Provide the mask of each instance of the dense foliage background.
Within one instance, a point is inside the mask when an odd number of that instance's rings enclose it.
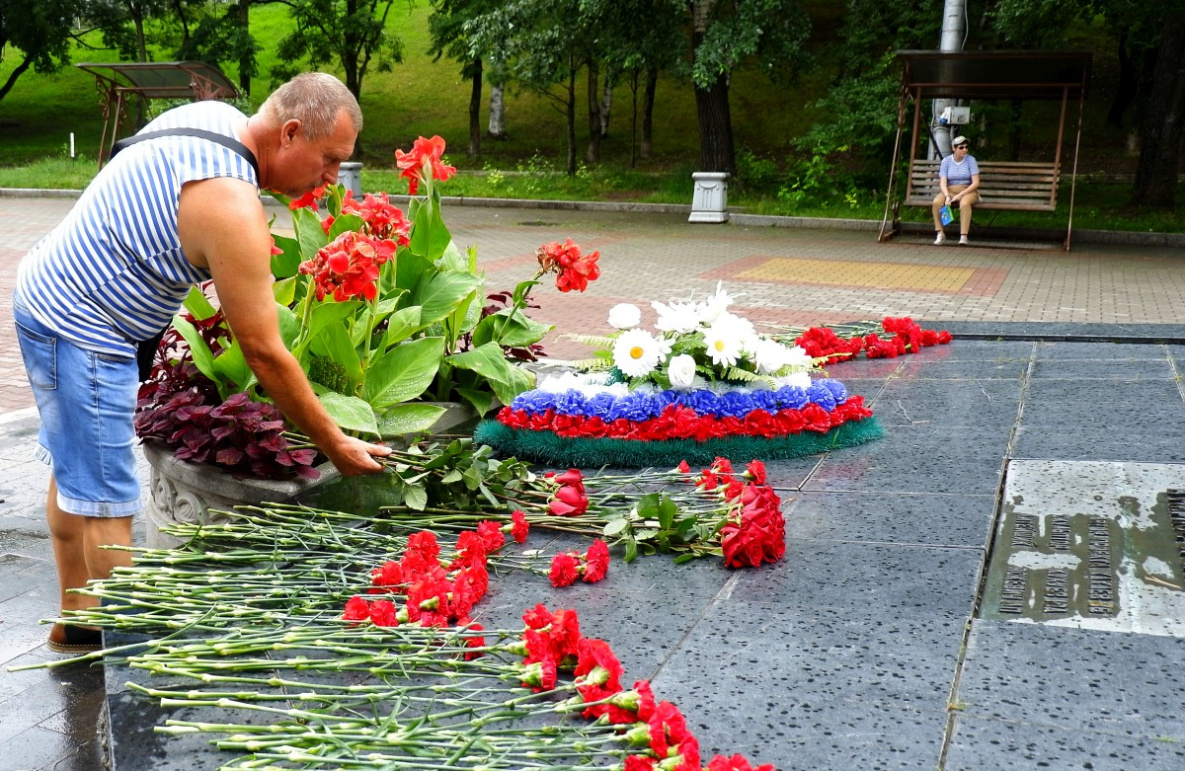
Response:
[[[895,130],[898,78],[894,50],[937,48],[943,4],[925,0],[443,0],[412,3],[388,0],[0,0],[0,167],[63,154],[72,132],[79,155],[95,158],[102,123],[94,79],[71,62],[202,59],[215,63],[258,104],[275,84],[294,71],[316,67],[337,73],[360,97],[366,119],[357,154],[371,168],[388,166],[395,147],[407,147],[419,135],[444,135],[456,166],[497,175],[554,170],[575,178],[599,175],[687,179],[692,169],[731,169],[735,194],[763,197],[785,211],[823,202],[861,212],[883,199]],[[1142,145],[1145,167],[1179,171],[1185,92],[1185,0],[1140,5],[1129,0],[968,0],[966,49],[1071,48],[1093,51],[1094,64],[1084,120],[1080,172],[1123,187],[1122,202],[1174,211],[1177,184],[1149,199],[1149,179],[1137,183]],[[965,128],[980,159],[1052,159],[1060,105],[1033,101],[973,104],[973,123]],[[497,85],[505,109],[491,136],[491,91]],[[605,196],[632,185],[606,185]]]

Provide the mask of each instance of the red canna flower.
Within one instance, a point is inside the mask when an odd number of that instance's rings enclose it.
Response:
[[[600,270],[598,265],[599,251],[595,251],[587,255],[582,255],[579,247],[569,238],[562,244],[555,242],[543,245],[536,251],[540,275],[544,273],[557,273],[556,286],[559,291],[564,292],[575,290],[581,292],[585,291],[589,282],[599,278]]]
[[[446,165],[441,161],[445,148],[445,140],[438,135],[428,139],[420,136],[415,142],[411,151],[406,153],[399,149],[395,151],[396,164],[401,172],[401,177],[409,179],[409,195],[416,195],[421,181],[427,182],[430,178],[446,182],[457,172],[455,167]]]
[[[338,302],[356,298],[374,299],[377,294],[377,281],[379,277],[379,269],[394,253],[395,247],[394,242],[377,240],[353,231],[347,231],[317,252],[314,258],[301,264],[299,268],[300,273],[312,276],[317,299],[321,301],[331,295]]]
[[[288,205],[290,210],[295,210],[301,208],[309,208],[314,211],[318,211],[318,206],[317,201],[323,197],[325,193],[326,185],[322,185],[296,199],[293,199]]]

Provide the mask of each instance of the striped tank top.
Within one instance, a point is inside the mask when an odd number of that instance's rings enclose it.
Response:
[[[136,342],[150,338],[169,323],[194,283],[210,279],[209,272],[191,265],[182,252],[178,234],[178,207],[181,188],[187,182],[220,177],[237,178],[258,186],[257,174],[245,158],[213,141],[189,136],[168,136],[138,143],[121,150],[98,174],[63,221],[32,248],[20,263],[14,298],[43,323],[71,342],[87,350],[119,357],[134,357]],[[233,128],[246,117],[236,109],[221,102],[203,101],[171,109],[145,126],[141,133],[177,127],[199,128],[237,138]]]

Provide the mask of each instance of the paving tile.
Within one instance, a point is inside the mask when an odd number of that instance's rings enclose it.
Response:
[[[1176,374],[1168,359],[1163,357],[1158,359],[1136,359],[1118,360],[1113,359],[1075,360],[1059,359],[1039,360],[1035,363],[1030,376],[1036,379],[1045,379],[1052,378],[1081,380],[1104,379],[1118,379],[1128,382],[1173,379]]]
[[[76,740],[63,734],[37,726],[33,726],[3,741],[3,750],[0,754],[0,771],[40,771],[53,768],[60,761],[78,752]],[[92,767],[93,771],[98,771],[99,767]]]
[[[966,661],[956,697],[966,716],[1042,724],[1072,731],[1094,731],[1149,738],[1168,737],[1185,744],[1185,692],[1180,683],[1180,663],[1185,655],[1185,640],[1166,636],[1129,634],[976,619],[967,646]]]
[[[905,361],[897,377],[904,381],[929,380],[1019,380],[1028,369],[1029,359],[1021,357],[980,360],[927,361],[911,357]]]
[[[1032,380],[1026,391],[1022,426],[1051,426],[1072,429],[1084,424],[1102,436],[1109,432],[1121,432],[1142,437],[1159,433],[1185,435],[1185,404],[1175,383],[1170,381],[1141,381],[1114,379],[1110,380]],[[1090,415],[1090,421],[1083,421],[1084,415]]]
[[[922,617],[937,623],[958,625],[959,630],[970,611],[982,553],[974,549],[791,540],[783,560],[751,571],[737,572],[725,595],[727,601],[718,603],[713,611],[714,616],[735,618],[739,626],[760,624],[773,629],[783,614],[809,610],[822,617],[834,617],[843,622],[853,619],[890,620],[909,617]]]
[[[1170,737],[1158,738],[1122,735],[1007,721],[976,718],[958,715],[943,771],[1045,771],[1049,769],[1090,769],[1094,771],[1177,771],[1185,766],[1185,743]]]
[[[985,547],[995,513],[995,495],[888,494],[860,492],[854,493],[832,493],[802,492],[790,504],[786,513],[788,537],[792,541],[807,539],[975,547]]]
[[[1124,361],[1131,362],[1152,359],[1157,360],[1164,359],[1166,355],[1166,346],[1157,344],[1111,343],[1062,341],[1042,342],[1036,345],[1035,354],[1038,361],[1057,360]]]
[[[1148,430],[1153,433],[1134,435],[1117,430],[1101,431],[1084,427],[1072,427],[1065,430],[1052,430],[1047,426],[1020,427],[1013,449],[1013,458],[1125,461],[1138,462],[1185,462],[1185,447],[1180,434],[1174,434],[1170,427],[1163,431],[1156,427]]]
[[[968,381],[890,381],[870,405],[884,426],[927,424],[942,426],[974,426],[1010,428],[1018,417],[1022,383],[1018,380],[996,380],[987,379]]]
[[[803,487],[806,491],[836,491],[992,494],[998,487],[1002,470],[1001,460],[1011,431],[997,426],[987,430],[977,427],[929,425],[890,426],[885,437],[828,456]]]

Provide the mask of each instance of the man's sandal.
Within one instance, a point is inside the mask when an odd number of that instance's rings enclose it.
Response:
[[[102,634],[100,630],[90,629],[69,624],[55,624],[47,642],[47,647],[55,653],[70,654],[83,654],[97,651],[102,649]]]

